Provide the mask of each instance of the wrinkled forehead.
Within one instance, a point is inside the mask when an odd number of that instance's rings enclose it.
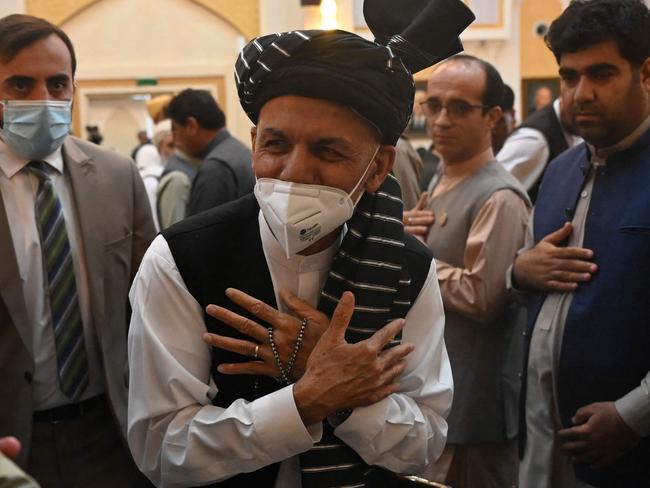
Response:
[[[356,143],[355,138],[361,138],[363,142],[371,142],[375,143],[381,139],[381,133],[375,125],[352,107],[323,98],[307,97],[296,95],[282,95],[271,99],[262,106],[259,117],[257,127],[263,130],[270,127],[278,130],[296,132],[304,134],[311,133],[319,137],[340,137],[348,139],[352,143]]]

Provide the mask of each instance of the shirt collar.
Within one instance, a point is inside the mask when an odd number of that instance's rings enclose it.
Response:
[[[288,269],[293,272],[299,273],[328,270],[331,266],[332,261],[338,250],[345,232],[345,226],[338,239],[332,245],[320,252],[310,255],[305,256],[297,254],[287,259],[286,254],[270,229],[261,211],[260,210],[258,218],[262,245],[266,256],[278,265]]]
[[[7,178],[11,179],[16,174],[24,168],[30,161],[30,160],[18,155],[0,138],[0,168]],[[56,170],[59,174],[63,174],[63,169],[64,167],[61,146],[52,153],[43,159],[49,165]]]
[[[614,145],[608,147],[597,149],[592,144],[587,144],[591,155],[592,164],[600,165],[605,164],[606,159],[614,154],[621,152],[631,147],[650,127],[650,116],[648,116],[632,133]]]
[[[459,164],[464,168],[471,168],[471,170],[466,173],[463,173],[462,178],[476,171],[492,160],[494,159],[494,154],[491,146],[488,146],[485,150],[473,156],[467,160]],[[440,171],[441,169],[443,174],[448,166],[444,164],[444,158],[441,158]]]
[[[571,148],[577,145],[583,141],[581,137],[570,133],[566,131],[562,123],[560,111],[560,98],[556,98],[553,103],[553,109],[557,119],[559,121],[563,134],[568,146]]]

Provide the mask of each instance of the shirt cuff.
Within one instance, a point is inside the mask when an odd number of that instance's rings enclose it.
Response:
[[[509,296],[514,299],[518,301],[524,300],[528,295],[527,290],[520,288],[518,288],[514,278],[514,263],[507,268],[505,277],[506,285],[506,290]]]
[[[637,434],[641,437],[646,437],[650,435],[650,390],[647,385],[642,384],[615,402],[615,406],[623,421]]]
[[[320,422],[314,425],[306,427],[299,414],[293,396],[293,384],[283,388],[256,400],[251,404],[255,428],[260,444],[264,446],[274,446],[272,454],[273,457],[282,460],[312,448],[315,442],[319,441],[322,435],[322,426]]]
[[[376,443],[376,436],[385,429],[390,405],[390,399],[387,397],[382,400],[374,404],[367,406],[355,408],[349,417],[335,428],[334,434],[356,451],[367,463],[378,455],[375,451]]]

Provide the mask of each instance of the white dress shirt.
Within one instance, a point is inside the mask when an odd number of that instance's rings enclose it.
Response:
[[[39,183],[38,177],[25,168],[29,161],[17,155],[0,139],[0,187],[16,256],[29,322],[28,324],[16,324],[16,327],[30,327],[33,340],[35,370],[33,380],[34,410],[42,410],[71,403],[59,387],[55,345],[48,298],[45,285],[40,236],[36,221],[35,204]],[[82,395],[81,400],[93,397],[105,391],[104,378],[99,348],[91,317],[88,279],[82,237],[75,208],[75,204],[69,180],[65,176],[61,147],[43,160],[54,170],[50,174],[54,190],[60,200],[65,220],[73,261],[79,305],[82,319],[89,366],[90,383]]]
[[[147,251],[130,292],[133,312],[129,334],[130,381],[128,423],[128,439],[136,464],[157,486],[174,487],[209,484],[277,462],[282,462],[275,487],[289,488],[301,486],[297,455],[311,448],[321,437],[321,423],[306,427],[297,412],[291,385],[251,402],[239,399],[225,409],[211,405],[219,387],[212,378],[210,348],[201,337],[206,330],[200,305],[187,290],[165,239],[159,235]],[[348,419],[336,428],[335,434],[358,453],[367,463],[380,465],[395,472],[421,472],[440,455],[445,444],[447,428],[445,418],[450,408],[453,388],[451,370],[444,342],[444,314],[433,262],[427,280],[407,317],[401,340],[417,346],[407,359],[407,367],[400,380],[402,390],[370,406],[357,408]],[[280,310],[286,310],[277,295],[284,288],[315,306],[340,242],[312,256],[293,256],[288,260],[260,215],[261,240]]]
[[[522,127],[515,130],[507,139],[496,157],[510,173],[518,179],[526,191],[530,190],[542,174],[548,162],[550,151],[547,139],[541,131],[528,127]],[[562,129],[569,149],[582,142],[580,137],[571,135]],[[560,120],[559,98],[552,103],[556,117]]]

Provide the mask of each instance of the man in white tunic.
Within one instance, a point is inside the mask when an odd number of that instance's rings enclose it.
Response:
[[[404,234],[398,184],[389,174],[395,155],[394,145],[409,120],[413,95],[412,73],[459,50],[458,34],[473,18],[460,0],[419,2],[402,14],[397,25],[383,25],[382,5],[366,6],[366,16],[385,46],[343,31],[299,31],[257,38],[244,48],[235,67],[241,103],[252,121],[253,167],[257,178],[256,193],[186,220],[163,232],[148,250],[131,292],[129,442],[138,466],[158,486],[380,486],[393,482],[397,473],[420,473],[441,454],[446,438],[446,415],[451,404],[452,378],[444,342],[444,315],[431,253],[419,241]],[[430,37],[428,20],[445,16],[445,31],[438,39]]]

